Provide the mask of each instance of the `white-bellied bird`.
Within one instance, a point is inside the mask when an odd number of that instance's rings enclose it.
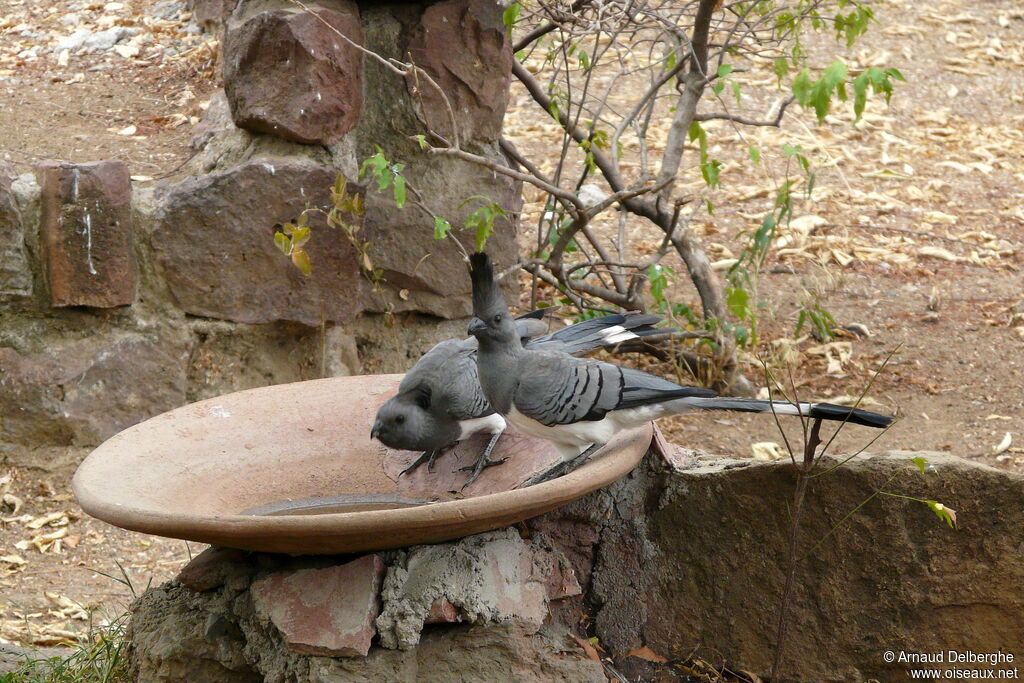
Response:
[[[477,368],[483,395],[498,414],[524,433],[549,440],[563,454],[563,462],[523,484],[528,485],[557,476],[579,465],[616,433],[662,417],[699,409],[763,412],[839,421],[879,428],[888,426],[893,418],[868,411],[826,403],[802,403],[719,397],[709,389],[685,386],[642,371],[594,359],[578,358],[556,350],[524,347],[496,283],[489,257],[482,252],[470,255],[474,315],[468,330],[478,341]]]

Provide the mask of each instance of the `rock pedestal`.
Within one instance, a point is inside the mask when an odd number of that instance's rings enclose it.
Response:
[[[352,558],[292,558],[217,550],[201,554],[175,581],[146,593],[133,607],[130,657],[140,680],[179,680],[178,673],[203,671],[204,680],[389,681],[507,680],[524,681],[604,681],[603,665],[588,659],[573,636],[595,637],[606,663],[629,680],[675,680],[684,676],[678,664],[693,656],[766,677],[773,659],[778,603],[785,577],[789,501],[795,482],[790,464],[703,458],[681,470],[651,453],[633,474],[605,489],[512,529],[473,536],[454,542]],[[1018,550],[1024,519],[1024,477],[938,453],[900,453],[857,457],[812,484],[800,537],[802,560],[789,613],[784,679],[802,681],[904,680],[907,665],[885,661],[884,652],[1004,651],[1019,659],[1024,622],[1024,563]],[[938,500],[958,511],[960,529],[952,530],[922,503],[877,495],[811,551],[854,508],[882,487],[891,493]],[[320,657],[350,634],[367,635],[357,625],[372,620],[375,637],[365,657]],[[385,566],[378,613],[368,590],[377,575],[377,556]],[[330,585],[343,574],[350,589],[330,595],[313,584]],[[917,456],[928,460],[923,474],[911,460]],[[292,581],[310,590],[277,589]],[[332,610],[353,606],[344,620]]]
[[[178,579],[146,593],[134,606],[130,630],[132,667],[137,680],[181,680],[185,674],[207,681],[265,680],[270,681],[429,681],[482,680],[603,682],[603,666],[586,658],[563,628],[545,626],[548,603],[581,593],[566,559],[539,539],[524,541],[513,529],[470,536],[461,541],[368,555],[356,559],[323,557],[297,558],[215,549],[200,554],[184,569]],[[556,587],[548,583],[553,567],[562,582]]]

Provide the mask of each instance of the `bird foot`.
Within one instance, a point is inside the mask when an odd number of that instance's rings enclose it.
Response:
[[[416,469],[424,463],[427,463],[428,472],[433,472],[434,468],[434,462],[444,449],[435,449],[437,450],[426,451],[421,454],[417,459],[406,468],[400,472],[399,477],[408,474]]]
[[[517,488],[524,488],[560,477],[573,471],[584,464],[590,457],[602,444],[593,444],[578,455],[558,463],[546,470],[534,475],[519,485]]]
[[[460,488],[463,490],[475,482],[482,472],[486,468],[502,464],[508,460],[508,457],[491,460],[485,452],[477,461],[474,465],[462,467],[457,471],[472,471],[473,473],[465,484]]]

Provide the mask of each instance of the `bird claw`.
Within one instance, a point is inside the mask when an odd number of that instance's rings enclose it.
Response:
[[[458,471],[472,471],[473,473],[465,484],[461,488],[462,491],[476,481],[485,468],[502,464],[508,460],[507,457],[492,460],[484,453],[477,461],[474,465],[466,466],[459,468]]]
[[[594,444],[586,449],[578,455],[566,460],[562,461],[543,471],[534,475],[520,484],[517,488],[524,488],[555,479],[571,472],[583,465],[600,446],[600,444]]]
[[[399,477],[407,474],[415,470],[425,462],[427,463],[428,472],[433,472],[434,468],[434,462],[443,449],[435,449],[437,450],[426,451],[421,454],[417,459],[406,468],[400,472]]]

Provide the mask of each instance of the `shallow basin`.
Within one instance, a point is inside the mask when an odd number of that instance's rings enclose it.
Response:
[[[651,425],[619,434],[582,467],[558,479],[522,489],[515,486],[560,459],[549,443],[506,430],[492,455],[509,458],[504,465],[488,468],[472,486],[460,490],[470,474],[457,469],[473,463],[487,437],[477,436],[437,459],[433,473],[424,466],[407,475],[398,475],[419,454],[389,449],[368,437],[377,408],[395,392],[402,375],[375,375],[323,379],[249,390],[194,403],[147,420],[112,437],[88,456],[73,478],[73,491],[88,514],[125,529],[243,549],[300,554],[336,554],[438,542],[505,526],[560,506],[625,475],[638,463],[651,442]]]

